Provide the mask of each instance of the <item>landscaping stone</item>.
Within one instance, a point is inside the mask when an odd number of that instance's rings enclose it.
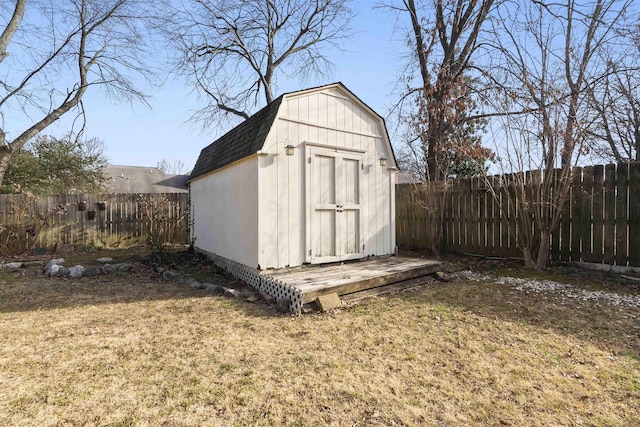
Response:
[[[101,269],[103,274],[108,274],[112,273],[116,271],[116,267],[113,266],[113,265],[106,263],[108,264],[103,265]]]
[[[195,289],[201,289],[201,283],[198,282],[194,280],[192,280],[190,284],[189,282],[189,286],[190,286]]]
[[[228,288],[224,288],[224,294],[225,296],[229,296],[236,297],[234,298],[240,297],[240,292],[234,289]]]
[[[87,268],[86,266],[83,275],[83,276],[88,277],[93,277],[99,275],[101,271],[98,267],[94,266],[88,266]]]
[[[179,281],[182,277],[182,275],[176,272],[175,272],[168,270],[162,273],[162,276],[163,280],[168,281]]]
[[[158,266],[156,267],[155,268],[155,272],[159,274],[162,274],[166,269],[163,267]]]
[[[57,275],[58,271],[62,268],[60,265],[56,264],[52,264],[52,265],[45,269],[45,275],[48,276],[52,277],[56,275]]]
[[[255,295],[251,295],[246,298],[246,301],[253,303],[254,303],[260,300],[260,298],[259,296],[254,294]]]
[[[204,289],[215,294],[221,295],[225,293],[225,288],[221,286],[208,283],[206,283]]]
[[[70,268],[65,268],[67,267],[60,266],[60,267],[56,273],[55,276],[58,277],[65,277],[69,276],[70,272]]]
[[[276,304],[278,312],[279,311],[285,313],[289,313],[289,307],[291,303],[291,300],[286,298],[282,298],[282,299],[277,300]]]
[[[131,270],[133,267],[133,265],[129,263],[120,263],[122,264],[118,264],[117,269],[122,272],[126,272]]]
[[[75,278],[77,278],[82,277],[85,270],[85,267],[81,265],[77,265],[70,268],[70,274],[69,272],[70,277]]]
[[[24,264],[21,262],[9,262],[11,263],[0,264],[0,269],[17,269],[23,267]]]
[[[41,268],[43,265],[44,264],[40,261],[28,261],[23,263],[23,267],[26,268]]]
[[[253,296],[259,297],[258,293],[255,290],[251,289],[245,289],[240,291],[240,297],[244,298],[248,298],[252,296]]]
[[[113,258],[107,257],[101,257],[96,260],[96,262],[103,264],[107,264],[113,262]]]
[[[323,312],[334,309],[342,307],[342,302],[337,293],[330,293],[332,294],[322,295],[317,298],[315,302],[319,310]]]
[[[50,270],[52,266],[57,265],[63,264],[65,262],[64,258],[56,258],[58,259],[53,259],[48,262],[44,268],[44,271],[45,275],[51,275]]]

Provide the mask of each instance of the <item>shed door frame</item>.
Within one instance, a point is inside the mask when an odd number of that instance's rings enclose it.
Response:
[[[363,200],[362,187],[363,163],[365,150],[361,150],[330,146],[322,144],[305,143],[305,185],[306,229],[305,262],[310,263],[329,263],[366,257],[363,245]],[[336,198],[332,203],[318,205],[312,199],[314,192],[312,186],[314,164],[311,160],[316,156],[327,157],[335,159],[357,161],[357,203],[348,204],[345,200],[339,200],[345,196],[344,189],[339,186],[333,190]],[[336,216],[334,221],[335,237],[335,255],[317,257],[313,252],[314,242],[318,237],[315,233],[314,226],[317,210],[329,212],[334,211]],[[356,233],[355,252],[344,253],[345,239],[349,233],[347,217],[348,213],[355,214],[357,221],[357,230],[353,229]],[[336,182],[347,175],[345,163],[338,162],[334,171]]]

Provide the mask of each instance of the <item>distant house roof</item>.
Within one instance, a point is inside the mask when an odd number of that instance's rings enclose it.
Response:
[[[399,172],[397,175],[396,180],[396,184],[420,184],[421,182],[420,180],[415,178],[411,173],[407,172]]]
[[[166,174],[156,167],[110,165],[105,168],[105,173],[108,177],[107,186],[108,191],[115,193],[178,193],[187,192],[186,183],[190,176],[188,175]]]
[[[284,97],[308,91],[334,86],[340,87],[384,122],[383,118],[374,111],[340,82],[283,94],[255,114],[209,145],[202,150],[190,177],[191,180],[254,154],[262,149],[271,128],[275,120]],[[391,152],[395,159],[393,152],[393,147],[390,146]]]
[[[190,177],[192,179],[225,166],[256,153],[262,148],[275,119],[284,95],[283,94],[262,109],[202,150]]]

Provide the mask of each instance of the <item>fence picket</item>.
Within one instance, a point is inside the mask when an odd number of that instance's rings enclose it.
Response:
[[[593,262],[592,237],[591,231],[593,214],[592,209],[593,193],[594,171],[593,166],[583,167],[583,175],[581,197],[580,203],[581,219],[578,231],[580,236],[581,260],[589,262]]]
[[[581,232],[583,200],[582,193],[582,168],[575,167],[572,175],[571,192],[571,228],[570,259],[574,261],[580,261],[581,241]]]
[[[550,255],[552,260],[560,260],[560,247],[561,233],[563,224],[560,222],[557,228],[551,232],[551,246]],[[560,182],[561,176],[561,170],[555,169],[553,172],[553,182],[550,184],[552,193],[555,200],[558,200],[559,190],[558,186]],[[562,210],[565,206],[549,206],[550,216],[557,210]]]
[[[496,242],[499,238],[495,238],[499,235],[499,219],[497,215],[496,200],[494,194],[495,194],[493,189],[496,187],[497,183],[496,177],[490,177],[488,181],[488,187],[486,192],[487,208],[487,219],[488,223],[487,230],[487,245],[491,253],[495,255],[494,249],[497,247]]]
[[[610,264],[640,266],[640,239],[631,239],[630,236],[640,235],[640,163],[573,168],[570,178],[570,192],[563,206],[542,207],[550,216],[554,209],[562,209],[559,227],[552,232],[551,247],[551,260],[579,261]],[[523,205],[516,187],[525,182],[529,185],[539,185],[540,172],[520,173],[490,177],[483,182],[476,178],[453,180],[447,188],[442,247],[449,252],[522,257],[522,252],[518,247],[519,219]],[[413,205],[410,199],[424,197],[424,192],[419,187],[412,187],[409,193],[407,185],[399,185],[396,192],[397,226],[398,245],[403,247],[409,239],[413,248],[427,249],[428,229],[423,209]],[[559,194],[562,176],[559,169],[554,172],[551,188],[555,195]],[[526,194],[532,194],[536,191],[530,186]]]
[[[592,203],[592,243],[591,262],[595,262],[599,263],[603,261],[604,220],[604,165],[599,165],[593,167],[593,180]]]
[[[616,265],[626,266],[628,262],[627,240],[628,232],[628,224],[627,219],[628,205],[627,201],[628,193],[628,174],[629,164],[622,164],[617,167],[616,184],[617,191],[616,204]]]
[[[611,265],[615,263],[615,239],[616,235],[615,231],[616,215],[616,166],[613,164],[607,164],[605,168],[604,186],[603,190],[604,194],[604,245],[603,263]]]
[[[33,224],[39,226],[38,235],[32,239],[36,248],[54,249],[56,245],[83,246],[91,245],[108,247],[129,246],[147,243],[150,239],[147,220],[139,214],[139,203],[136,195],[128,194],[76,194],[56,196],[40,196],[31,204],[25,203],[22,195],[0,195],[0,234],[0,254],[7,251],[6,242],[9,231],[2,228],[20,223],[24,229]],[[177,224],[178,228],[173,236],[172,243],[187,243],[187,221],[183,217],[187,212],[187,193],[175,194],[149,194],[141,195],[155,201],[166,198],[154,212],[162,215],[163,226]],[[19,206],[28,207],[28,216],[20,220],[16,210]],[[80,211],[80,202],[86,202],[85,209]],[[89,212],[95,212],[93,219],[89,219]],[[105,202],[103,211],[99,205],[101,201]],[[58,210],[61,205],[66,211]],[[21,233],[18,238],[26,239]],[[37,214],[43,219],[38,220]]]
[[[637,237],[640,236],[640,164],[634,163],[629,165],[628,204],[628,263],[635,266],[640,264],[640,239]]]

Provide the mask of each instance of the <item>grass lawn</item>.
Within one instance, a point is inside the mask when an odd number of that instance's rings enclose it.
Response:
[[[119,274],[71,280],[45,278],[35,274],[0,272],[0,425],[17,426],[91,425],[108,426],[174,426],[281,425],[390,426],[395,425],[640,426],[640,308],[632,306],[617,306],[605,301],[584,301],[547,292],[527,292],[489,280],[462,279],[447,283],[435,282],[416,290],[377,298],[331,313],[305,315],[297,318],[277,314],[273,306],[217,296],[179,284],[163,282],[147,270],[140,268],[136,274]]]

